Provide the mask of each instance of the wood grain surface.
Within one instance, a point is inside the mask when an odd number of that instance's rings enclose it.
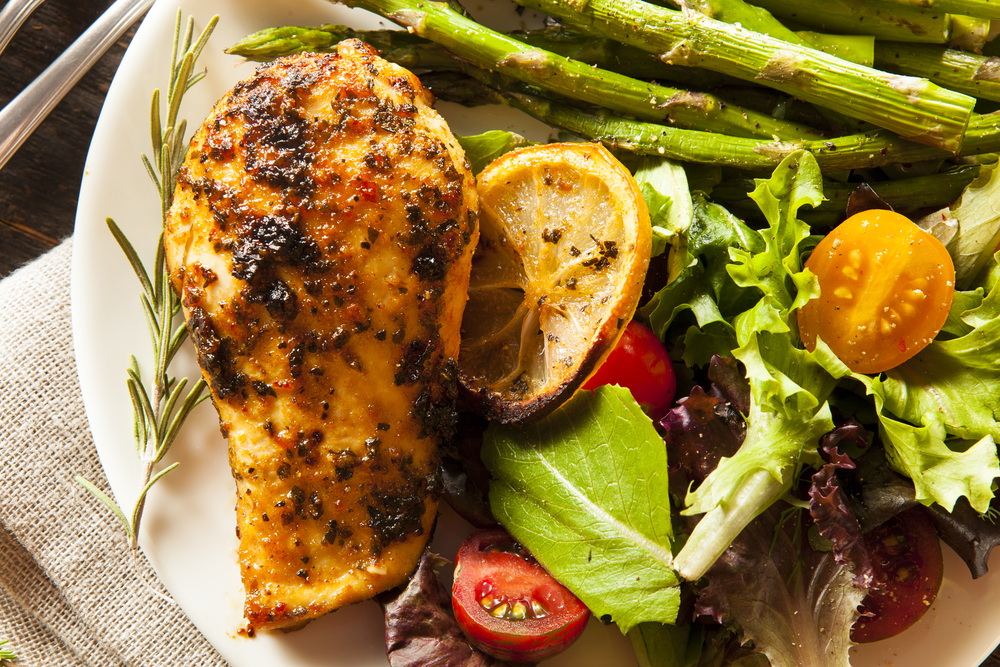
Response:
[[[53,247],[72,233],[81,178],[90,140],[108,87],[131,36],[131,31],[120,42],[114,45],[54,110],[0,172],[0,278]],[[5,105],[40,73],[111,4],[110,0],[48,0],[37,9],[0,56],[0,104]]]
[[[97,64],[64,99],[0,172],[0,278],[45,252],[72,234],[81,178],[90,140],[111,80],[134,29],[107,52]],[[29,19],[0,56],[0,105],[6,104],[51,62],[111,4],[110,0],[47,0]],[[1000,667],[999,648],[981,667]]]

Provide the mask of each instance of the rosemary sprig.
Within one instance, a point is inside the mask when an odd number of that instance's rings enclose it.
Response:
[[[6,661],[13,661],[18,660],[18,656],[10,649],[5,646],[9,641],[9,639],[5,638],[0,641],[0,665],[6,666]]]
[[[125,254],[142,287],[141,303],[146,318],[153,350],[153,373],[148,385],[144,382],[136,357],[132,354],[127,372],[127,384],[133,407],[136,450],[140,463],[140,482],[142,487],[129,517],[108,495],[78,475],[76,481],[113,512],[125,528],[131,548],[135,549],[147,491],[161,478],[176,467],[175,463],[155,473],[154,469],[169,449],[190,412],[208,396],[205,383],[200,378],[185,395],[188,379],[175,379],[168,373],[169,365],[187,336],[186,326],[177,322],[181,307],[180,300],[171,288],[165,265],[164,239],[161,231],[157,248],[152,279],[131,243],[111,217],[105,219],[113,236]],[[176,119],[184,93],[205,76],[203,72],[193,73],[194,66],[218,20],[218,16],[213,17],[195,42],[193,19],[189,18],[182,31],[182,15],[178,10],[174,34],[169,83],[167,91],[165,124],[161,117],[160,89],[153,91],[151,107],[151,129],[152,157],[142,154],[142,161],[160,196],[161,227],[165,222],[176,185],[177,171],[182,160],[185,145],[186,121]]]

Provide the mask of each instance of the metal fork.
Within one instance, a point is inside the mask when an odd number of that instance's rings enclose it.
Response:
[[[0,170],[39,124],[65,95],[120,36],[149,9],[154,0],[118,0],[27,87],[0,111]],[[27,0],[26,2],[8,3],[16,6],[9,13],[18,23],[12,27],[0,26],[0,38],[9,39],[18,26],[42,0]],[[1,19],[8,14],[6,6]]]
[[[20,26],[22,25],[27,18],[44,0],[11,0],[0,11],[0,51],[1,53]]]

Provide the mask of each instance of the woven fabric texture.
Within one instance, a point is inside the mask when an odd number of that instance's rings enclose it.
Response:
[[[0,446],[0,470],[4,470],[0,507],[0,638],[7,637],[18,656],[17,667],[224,666],[224,661],[175,604],[167,600],[143,554],[130,555],[124,532],[109,512],[74,481],[78,474],[110,493],[92,440],[77,379],[70,316],[70,240],[0,282]]]

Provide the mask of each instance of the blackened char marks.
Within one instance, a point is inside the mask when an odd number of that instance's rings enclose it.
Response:
[[[456,217],[464,202],[463,178],[448,157],[444,145],[437,142],[428,148],[426,157],[438,167],[443,183],[438,185],[423,184],[414,192],[404,197],[406,215],[410,228],[403,240],[410,245],[424,244],[411,264],[411,271],[423,282],[438,282],[444,280],[453,258],[460,256],[471,239],[471,230],[461,228]],[[470,216],[469,221],[474,229],[475,219]]]
[[[247,127],[242,143],[245,153],[245,169],[252,178],[276,188],[289,190],[298,196],[307,197],[315,190],[315,183],[309,172],[310,166],[314,152],[310,135],[310,123],[294,104],[300,87],[285,88],[263,86],[253,88],[246,96],[240,108]],[[282,82],[286,82],[292,77],[288,76]]]
[[[397,386],[414,384],[423,379],[425,374],[425,365],[436,350],[430,343],[414,339],[404,350],[403,356],[396,366],[394,381]]]
[[[305,343],[300,341],[288,352],[289,374],[294,380],[301,376],[305,360]]]
[[[234,244],[232,276],[252,284],[257,282],[258,274],[266,273],[278,263],[288,263],[307,270],[314,269],[320,252],[315,241],[303,235],[299,228],[297,220],[283,216],[269,216],[250,219],[245,229]]]
[[[373,122],[376,127],[388,133],[393,134],[406,131],[411,131],[415,126],[417,109],[415,105],[407,103],[398,106],[391,98],[380,98],[373,116]]]
[[[269,314],[276,320],[294,320],[298,313],[297,296],[282,279],[276,279],[262,291],[264,304]]]
[[[235,363],[232,340],[220,337],[206,312],[201,307],[192,307],[189,313],[188,328],[195,346],[198,351],[201,365],[208,372],[210,385],[214,393],[220,398],[226,398],[240,393],[247,383],[247,378],[235,368]]]
[[[279,266],[287,264],[308,272],[321,271],[317,259],[321,254],[315,242],[302,234],[295,220],[277,216],[264,216],[248,220],[233,246],[232,271],[233,276],[248,283],[247,300],[252,303],[263,303],[271,317],[277,320],[294,320],[298,313],[298,297],[290,286],[277,275]]]
[[[422,248],[418,255],[413,260],[411,269],[422,281],[433,282],[442,281],[446,277],[450,259],[441,245],[429,244]]]
[[[450,441],[457,431],[458,415],[456,408],[456,404],[458,393],[458,378],[457,363],[452,358],[441,365],[438,378],[440,390],[434,398],[431,393],[425,391],[418,395],[412,406],[412,414],[421,422],[421,429],[417,437],[437,436],[444,442]]]
[[[372,552],[377,556],[381,554],[381,550],[393,543],[406,541],[409,537],[423,535],[422,517],[425,511],[425,502],[426,490],[419,485],[411,483],[404,489],[398,491],[374,490],[368,495],[366,510],[368,514],[368,525],[374,533]]]
[[[195,201],[204,199],[212,213],[220,231],[226,231],[231,223],[238,220],[241,212],[239,199],[235,190],[216,180],[206,177],[194,177],[187,162],[178,172],[178,183],[189,188]],[[201,153],[201,158],[204,162],[208,154]]]

